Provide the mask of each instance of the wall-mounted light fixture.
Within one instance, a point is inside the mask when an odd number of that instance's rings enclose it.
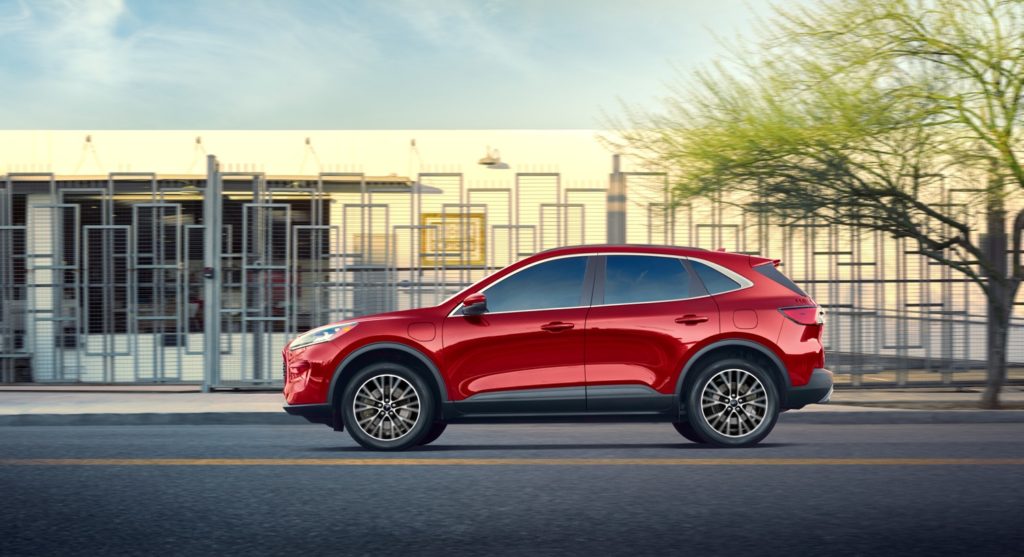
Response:
[[[488,145],[484,157],[479,160],[478,164],[485,166],[490,169],[508,169],[510,168],[508,164],[501,161],[500,152],[497,148],[492,150]]]

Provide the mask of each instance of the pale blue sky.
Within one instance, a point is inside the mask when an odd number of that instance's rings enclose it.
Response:
[[[756,12],[768,11],[764,0],[523,0],[323,1],[195,0],[0,0],[0,128],[11,129],[356,129],[593,128],[602,125],[602,111],[617,112],[619,99],[650,107],[673,76],[673,66],[690,70],[724,52],[720,41],[749,31]]]

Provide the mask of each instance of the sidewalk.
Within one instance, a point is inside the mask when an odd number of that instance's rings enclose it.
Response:
[[[64,386],[0,386],[0,425],[96,425],[229,424],[300,425],[308,423],[303,419],[283,413],[284,398],[279,392],[228,392],[200,393],[195,386]],[[784,413],[780,418],[782,422],[855,424],[1024,422],[1024,386],[1012,386],[1004,389],[1001,399],[1006,409],[990,411],[975,409],[981,394],[981,388],[960,389],[945,388],[837,390],[829,404],[809,406],[801,410]]]

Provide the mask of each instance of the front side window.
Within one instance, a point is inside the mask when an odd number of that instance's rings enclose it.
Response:
[[[604,304],[617,304],[676,300],[691,297],[690,286],[690,277],[680,258],[633,255],[608,255],[606,259],[606,266],[604,290]]]
[[[487,301],[488,312],[502,312],[577,307],[581,305],[581,299],[586,271],[587,256],[556,259],[537,264],[515,273],[484,290]]]

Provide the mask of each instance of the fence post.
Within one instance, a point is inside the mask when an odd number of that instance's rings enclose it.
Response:
[[[620,155],[616,154],[613,157],[613,172],[611,173],[607,197],[607,243],[612,244],[626,244],[626,179],[620,168]]]
[[[207,178],[204,193],[204,214],[203,218],[204,232],[204,268],[202,273],[204,282],[204,377],[202,391],[207,392],[220,383],[220,367],[221,305],[220,300],[223,279],[221,271],[222,237],[222,186],[218,160],[214,155],[207,155]]]

